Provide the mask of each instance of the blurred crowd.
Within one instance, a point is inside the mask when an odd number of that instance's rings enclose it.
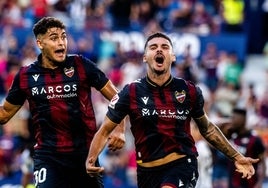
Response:
[[[34,23],[44,16],[54,16],[64,21],[70,30],[89,31],[138,31],[146,34],[152,31],[179,32],[188,32],[200,35],[216,35],[223,32],[234,33],[245,33],[248,37],[247,54],[259,53],[264,57],[268,57],[268,25],[263,23],[268,23],[268,1],[234,0],[0,0],[0,101],[5,96],[18,69],[35,61],[38,53],[33,36],[20,36],[26,37],[23,44],[19,44],[20,39],[15,35],[18,28],[31,29]],[[247,128],[254,130],[261,136],[264,146],[268,148],[268,100],[267,96],[268,90],[267,84],[262,85],[262,92],[258,92],[255,83],[244,82],[244,71],[247,62],[243,62],[238,56],[236,51],[226,51],[219,49],[215,43],[208,43],[204,52],[198,57],[191,56],[192,45],[185,46],[184,52],[178,56],[172,67],[172,72],[174,76],[182,77],[198,84],[202,90],[206,101],[205,108],[209,116],[221,127],[230,121],[233,108],[238,107],[246,109],[247,113]],[[23,187],[32,183],[32,167],[31,154],[34,141],[32,137],[31,120],[26,103],[13,119],[0,129],[0,186]],[[76,40],[68,35],[70,53],[82,54],[96,62],[116,85],[120,89],[126,84],[144,75],[145,69],[141,52],[137,50],[134,45],[125,50],[119,42],[108,47],[113,53],[103,61],[99,51],[94,48],[94,41],[90,36]],[[113,152],[104,149],[100,160],[105,169],[105,187],[122,188],[136,188],[136,176],[135,172],[136,164],[133,142],[128,123],[126,146],[121,151]],[[96,118],[99,125],[102,121],[109,103],[95,92],[93,93]],[[208,157],[206,173],[211,177],[211,169],[214,164],[213,157]],[[209,180],[205,188],[213,187],[213,179],[206,177]],[[268,80],[268,71],[264,71]],[[264,156],[268,158],[268,154],[266,151]],[[262,58],[267,62],[268,58]]]

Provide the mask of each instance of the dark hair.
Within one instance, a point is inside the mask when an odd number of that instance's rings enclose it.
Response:
[[[44,17],[38,21],[34,26],[33,28],[33,32],[36,38],[39,34],[44,34],[46,33],[48,29],[55,27],[58,28],[65,29],[65,25],[58,19],[53,17]]]
[[[242,108],[234,108],[233,111],[233,113],[240,114],[244,116],[246,116],[247,112],[246,109]]]
[[[151,34],[147,39],[145,43],[144,48],[145,49],[148,43],[148,42],[154,38],[158,38],[158,37],[167,39],[170,43],[172,47],[173,45],[171,39],[165,34],[160,32],[156,32],[156,33]]]

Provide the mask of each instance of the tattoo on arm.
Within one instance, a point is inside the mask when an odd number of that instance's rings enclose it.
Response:
[[[214,147],[220,151],[228,157],[229,159],[234,160],[235,157],[239,154],[230,143],[221,131],[218,126],[217,126],[208,120],[207,116],[204,116],[198,119],[195,119],[195,121],[197,125],[202,136]]]

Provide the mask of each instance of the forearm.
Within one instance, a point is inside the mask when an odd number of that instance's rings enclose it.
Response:
[[[99,155],[104,148],[106,144],[108,139],[108,135],[103,135],[102,132],[98,131],[95,135],[91,143],[91,144],[88,155],[88,159],[90,159],[91,158],[95,163]]]
[[[119,124],[114,128],[114,132],[115,130],[116,132],[124,134],[125,132],[125,119],[123,119],[120,124]]]
[[[5,100],[3,106],[0,106],[0,125],[2,125],[8,122],[15,114],[20,108],[22,106],[18,105],[13,105],[6,101]]]
[[[211,122],[209,121],[207,117],[204,118],[196,119],[196,123],[197,123],[201,134],[209,143],[224,154],[230,159],[232,160],[236,160],[240,157],[242,156],[230,143],[218,127]]]
[[[94,136],[92,141],[90,147],[88,155],[88,159],[91,158],[92,158],[95,162],[98,156],[104,148],[109,138],[110,133],[113,131],[117,124],[111,122],[106,116],[103,124],[102,124],[100,128]]]

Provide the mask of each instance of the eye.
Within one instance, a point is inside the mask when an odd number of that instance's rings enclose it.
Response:
[[[55,41],[59,38],[55,36],[50,38],[52,41]]]
[[[154,50],[158,47],[154,45],[152,45],[152,47],[151,45],[149,49]]]
[[[61,39],[64,40],[67,38],[67,35],[62,35]]]

